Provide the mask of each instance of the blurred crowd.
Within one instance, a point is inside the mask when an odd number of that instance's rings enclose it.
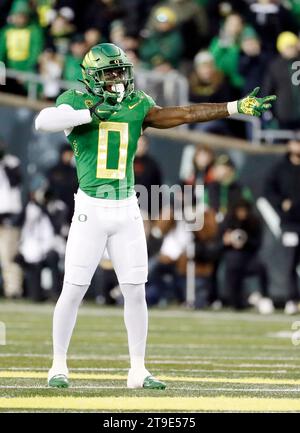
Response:
[[[112,42],[124,49],[137,71],[153,71],[164,76],[174,70],[186,77],[189,84],[189,100],[193,103],[230,101],[241,97],[257,86],[261,86],[263,94],[275,93],[279,99],[273,111],[265,114],[263,121],[266,126],[294,130],[299,129],[300,115],[299,61],[300,57],[300,3],[296,0],[88,0],[1,0],[0,5],[0,58],[10,70],[38,73],[43,78],[38,89],[38,98],[53,101],[62,90],[60,80],[74,82],[81,79],[80,64],[86,52],[97,43]],[[149,280],[147,284],[148,305],[185,304],[187,287],[191,284],[190,271],[195,275],[195,308],[217,308],[227,305],[239,310],[253,304],[263,313],[271,313],[274,308],[268,268],[261,255],[264,231],[250,189],[242,183],[234,163],[227,154],[216,154],[208,147],[198,145],[195,149],[190,172],[178,183],[192,187],[194,203],[198,200],[196,185],[205,185],[205,215],[203,229],[186,231],[185,221],[177,221],[172,211],[169,219],[164,218],[164,208],[160,202],[157,220],[145,219],[149,258]],[[8,151],[8,144],[0,139],[0,244],[1,292],[7,298],[23,297],[38,301],[57,298],[62,285],[65,247],[73,212],[74,194],[78,187],[73,154],[69,146],[61,145],[58,162],[43,174],[43,182],[33,183],[24,201],[23,182],[20,161]],[[299,293],[297,269],[300,259],[300,202],[299,198],[300,172],[300,142],[292,139],[288,144],[288,153],[270,170],[263,192],[280,220],[280,237],[287,261],[284,271],[285,310],[289,315],[298,312]],[[99,303],[118,304],[122,299],[109,257],[105,254],[87,295]],[[148,139],[144,135],[140,140],[134,166],[136,182],[150,191],[151,185],[162,185],[164,181],[160,166],[148,152]],[[25,79],[8,78],[1,90],[22,95],[28,94],[29,84]],[[228,134],[231,127],[225,119],[192,126],[203,131]],[[244,289],[246,281],[253,276],[257,278],[258,288],[249,298]],[[150,200],[142,211],[146,217],[151,211]],[[251,130],[243,132],[250,138]]]
[[[187,77],[189,84],[189,98],[191,102],[217,102],[237,99],[257,86],[262,86],[262,94],[277,93],[278,100],[273,113],[267,112],[262,122],[268,127],[297,130],[300,119],[300,93],[298,80],[299,58],[300,5],[298,0],[92,0],[1,0],[0,5],[0,61],[4,61],[8,68],[28,72],[38,72],[44,78],[38,89],[40,98],[54,100],[61,90],[58,80],[76,81],[81,78],[80,62],[91,46],[101,42],[112,42],[123,48],[134,65],[136,71],[147,71],[152,70],[164,75],[175,70]],[[5,89],[12,93],[27,94],[29,84],[21,79],[8,79]],[[196,128],[224,134],[228,133],[228,121],[222,121],[198,124]],[[251,131],[243,132],[249,136]]]
[[[239,310],[255,305],[261,313],[272,313],[274,309],[268,267],[261,255],[264,232],[264,225],[257,210],[250,189],[241,182],[237,168],[228,154],[216,154],[207,146],[199,145],[194,148],[189,171],[178,183],[184,192],[184,186],[189,186],[192,193],[192,201],[186,202],[183,194],[176,197],[177,205],[196,207],[198,200],[204,200],[204,223],[202,228],[187,229],[185,218],[175,218],[175,200],[166,219],[163,199],[154,211],[151,202],[139,204],[144,217],[149,257],[149,277],[146,289],[148,304],[163,306],[171,304],[186,305],[187,291],[190,284],[195,284],[195,297],[192,307],[220,309],[224,305]],[[78,188],[73,153],[68,145],[62,143],[57,163],[45,172],[42,182],[33,182],[25,200],[21,197],[23,185],[19,159],[9,153],[7,144],[1,139],[0,146],[0,245],[1,287],[2,295],[8,298],[28,298],[34,301],[56,300],[62,287],[65,247],[73,212],[74,194]],[[298,313],[299,293],[297,269],[300,259],[300,202],[299,198],[300,172],[300,141],[292,140],[287,144],[288,152],[278,160],[268,173],[264,187],[264,195],[280,220],[281,240],[287,264],[283,267],[284,279],[285,313],[290,314]],[[122,296],[108,255],[104,254],[87,295],[101,304],[122,304]],[[139,140],[134,166],[136,185],[143,185],[150,194],[151,185],[162,185],[164,181],[160,165],[149,153],[149,138],[144,134]],[[257,283],[250,296],[244,285],[254,275]],[[199,196],[198,185],[204,185],[204,196]]]

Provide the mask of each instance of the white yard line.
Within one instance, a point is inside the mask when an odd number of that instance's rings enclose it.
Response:
[[[260,392],[277,393],[300,393],[300,388],[293,388],[289,389],[285,388],[276,389],[270,388],[234,388],[224,387],[220,388],[206,387],[207,388],[199,387],[200,388],[180,387],[180,388],[169,385],[168,390],[177,391],[195,391],[200,392],[204,391],[213,392],[234,392],[238,393],[243,392],[245,393],[250,392],[255,392],[262,393]],[[86,386],[71,386],[68,390],[68,392],[74,389],[81,390],[89,389],[93,390],[102,389],[106,389],[127,390],[126,386],[98,385],[88,385]],[[37,385],[33,386],[13,385],[0,385],[0,389],[41,389],[48,390],[51,389],[47,386]],[[90,397],[86,396],[82,399]]]
[[[221,335],[210,334],[200,333],[202,334],[198,337],[203,340],[209,339],[210,340],[215,340],[219,341],[221,339],[222,341],[243,340],[243,341],[248,340],[268,340],[272,339],[276,341],[279,337],[274,333],[273,335],[269,334],[259,335],[235,334],[230,330],[227,335]],[[85,336],[101,337],[118,336],[125,336],[125,329],[114,330],[110,331],[103,331],[95,329],[90,329],[88,330],[76,330],[76,335],[84,337]],[[42,335],[49,336],[49,332],[45,330],[41,331],[34,328],[35,325],[26,326],[29,335],[31,336],[36,335],[40,336]],[[26,346],[27,342],[23,340],[17,340],[11,337],[11,344],[22,344]],[[161,329],[153,330],[153,329],[149,331],[153,337],[160,334],[165,330]],[[15,326],[13,327],[9,327],[10,331],[13,330],[23,330],[25,336],[24,326]],[[168,335],[170,339],[175,338],[177,339],[179,334],[182,333],[182,329],[178,329],[177,336]],[[293,334],[293,332],[285,331],[289,333],[290,337],[285,336],[283,339],[290,340]],[[49,339],[49,341],[42,344],[53,344]],[[110,343],[114,345],[117,345],[117,343]],[[167,344],[161,344],[161,346],[165,345]],[[276,346],[269,346],[272,347],[278,347]],[[181,337],[184,338],[183,334]]]
[[[229,365],[246,367],[259,366],[263,367],[267,366],[272,367],[276,366],[281,367],[300,368],[300,363],[291,365],[286,363],[282,364],[250,364],[249,361],[300,361],[299,356],[292,357],[278,356],[277,357],[271,356],[214,356],[204,356],[200,355],[196,356],[189,356],[185,355],[181,356],[174,356],[174,358],[170,359],[170,355],[150,355],[146,357],[150,363],[175,364],[210,364],[222,366],[231,366]],[[67,358],[70,360],[78,360],[121,361],[128,361],[129,359],[128,355],[116,355],[112,356],[100,355],[83,355],[71,355]],[[30,353],[8,352],[6,353],[0,353],[0,358],[9,358],[13,357],[28,358],[46,358],[51,359],[52,355],[51,353],[47,354],[43,353]],[[232,363],[220,364],[218,360],[227,361],[225,360],[234,361],[248,361],[247,363],[239,364]]]
[[[171,368],[166,371],[176,373],[180,372],[187,373],[227,373],[254,374],[287,374],[291,372],[284,370],[260,370],[254,369],[248,370],[234,369],[230,368],[226,369],[214,369],[216,368],[208,369],[177,369]],[[123,371],[127,372],[129,368],[72,368],[71,366],[70,371],[87,372],[99,371],[100,372],[110,372]],[[30,371],[34,372],[39,371],[48,371],[47,367],[34,368],[24,367],[26,368],[18,367],[9,367],[5,368],[0,368],[0,371]],[[155,368],[155,372],[160,373],[165,373],[166,369],[159,369]]]
[[[224,320],[248,322],[256,322],[269,323],[286,322],[290,323],[295,320],[278,313],[271,316],[261,316],[256,313],[219,312],[184,310],[150,310],[150,316],[160,318],[184,318],[212,320],[216,321],[220,320]],[[14,313],[18,312],[22,313],[52,314],[54,309],[54,305],[35,305],[29,304],[7,303],[6,302],[0,305],[0,321],[1,319],[1,313]],[[89,306],[84,305],[80,308],[79,313],[81,315],[111,317],[123,317],[123,309],[119,307],[112,308]]]
[[[128,372],[128,368],[70,368],[71,371],[102,371],[106,372],[111,371],[124,371]],[[43,371],[48,371],[49,369],[50,368],[42,367],[33,368],[25,367],[26,368],[18,367],[12,367],[8,368],[0,368],[0,371],[30,371],[34,372]]]
[[[245,350],[245,344],[235,344],[229,351],[229,343],[227,344],[210,343],[212,344],[188,344],[184,345],[184,350],[186,351],[190,350],[195,352],[209,349],[211,352],[215,351],[216,355],[211,357],[211,358],[230,359],[238,359],[238,357],[226,356],[218,357],[217,354],[220,350],[224,353],[229,352],[232,354],[234,350],[239,351]],[[278,351],[278,356],[282,359],[280,355],[282,353],[286,353],[286,349],[293,345],[283,347],[261,344],[263,345],[252,345],[247,342],[247,350],[250,351],[250,350],[270,352],[275,355]],[[148,351],[157,349],[161,350],[168,349],[174,349],[178,351],[180,344],[162,343],[150,343],[148,346]],[[124,348],[124,352],[128,347],[128,343],[112,343],[105,342],[105,348]],[[12,350],[15,347],[24,346],[28,346],[28,342],[14,340],[14,342],[6,345]],[[39,346],[52,347],[52,341],[44,341],[43,343],[36,344]],[[83,348],[87,347],[91,348],[91,342],[81,342],[80,345]],[[199,353],[198,358],[208,358]],[[241,358],[242,359],[252,359],[252,356]],[[102,344],[100,340],[98,344]]]

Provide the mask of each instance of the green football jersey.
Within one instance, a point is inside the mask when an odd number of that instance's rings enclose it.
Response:
[[[93,119],[91,123],[75,127],[67,138],[74,152],[80,189],[90,196],[94,197],[119,200],[129,197],[134,193],[134,179],[133,162],[137,147],[137,143],[142,131],[142,126],[149,109],[155,105],[154,100],[142,91],[135,91],[122,101],[120,110],[111,114],[107,120],[103,121]],[[56,105],[67,104],[76,109],[87,109],[99,101],[98,97],[74,90],[68,90],[57,98]]]

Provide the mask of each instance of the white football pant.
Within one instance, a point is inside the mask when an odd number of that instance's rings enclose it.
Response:
[[[107,249],[118,279],[119,284],[141,284],[147,281],[148,264],[146,240],[143,223],[137,199],[135,194],[129,198],[121,200],[111,200],[94,198],[89,196],[79,189],[75,197],[75,209],[67,243],[65,262],[65,282],[78,285],[89,285],[105,249]]]

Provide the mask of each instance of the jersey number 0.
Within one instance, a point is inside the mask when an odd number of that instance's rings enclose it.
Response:
[[[97,178],[114,179],[124,179],[126,174],[127,157],[129,136],[128,133],[128,123],[110,122],[101,122],[99,125],[98,155],[97,162],[97,171],[96,176]],[[117,168],[111,169],[107,168],[108,153],[109,141],[109,132],[115,132],[119,133],[119,157],[118,164]]]

